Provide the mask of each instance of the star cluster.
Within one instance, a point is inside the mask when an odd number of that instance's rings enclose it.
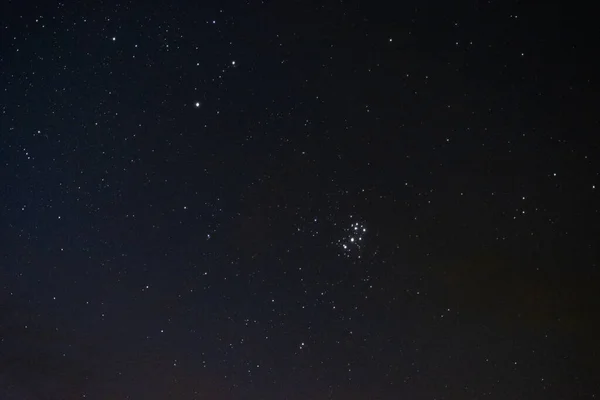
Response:
[[[344,231],[343,237],[337,241],[337,245],[339,248],[341,256],[342,255],[349,258],[361,258],[362,250],[365,243],[365,239],[367,232],[366,225],[360,222],[353,222]]]

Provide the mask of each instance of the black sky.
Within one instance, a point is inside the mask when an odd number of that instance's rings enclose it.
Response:
[[[599,148],[598,90],[594,14],[571,3],[535,5],[520,1],[338,2],[4,2],[0,14],[0,399],[431,399],[591,399],[600,397],[598,328]]]

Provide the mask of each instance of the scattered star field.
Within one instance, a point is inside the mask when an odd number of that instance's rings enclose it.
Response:
[[[519,1],[421,2],[300,1],[48,2],[4,1],[0,14],[0,400],[106,399],[317,400],[600,399],[599,256],[600,109],[594,13],[569,4],[546,3],[542,6]]]

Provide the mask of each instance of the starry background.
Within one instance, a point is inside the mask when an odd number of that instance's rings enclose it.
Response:
[[[553,2],[539,6],[515,0],[454,2],[260,1],[232,2],[3,2],[1,14],[0,81],[0,399],[588,399],[600,397],[598,327],[599,153],[598,85],[593,42],[594,22],[586,10]]]

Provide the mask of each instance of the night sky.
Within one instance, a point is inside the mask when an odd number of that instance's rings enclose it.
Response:
[[[1,400],[124,399],[298,400],[587,399],[600,398],[599,288],[600,198],[600,112],[595,15],[573,3],[535,5],[520,1],[343,1],[101,2],[5,1],[0,8],[0,387]]]

